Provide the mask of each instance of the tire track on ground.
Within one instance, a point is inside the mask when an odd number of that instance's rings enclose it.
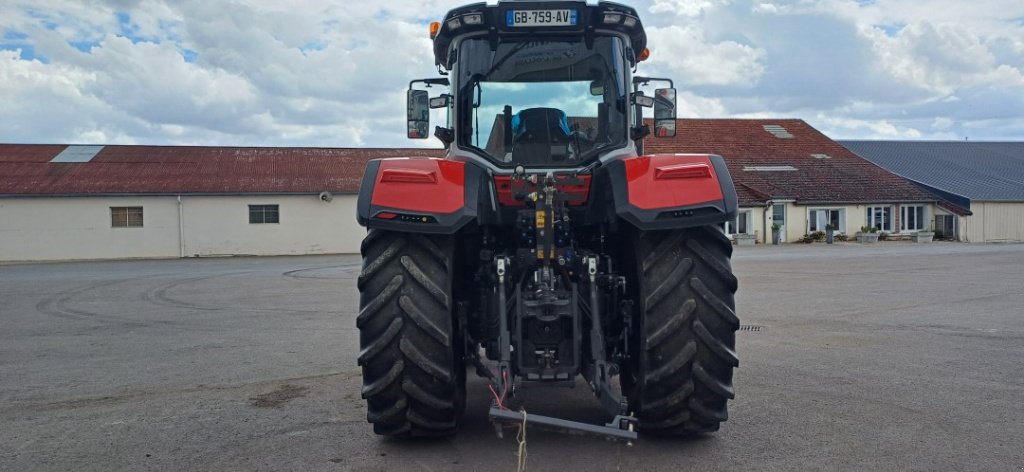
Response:
[[[36,310],[44,314],[64,319],[79,321],[91,321],[113,327],[136,328],[146,328],[156,326],[192,331],[207,332],[231,328],[226,326],[195,324],[162,319],[140,319],[83,309],[74,306],[75,299],[89,292],[111,287],[128,282],[136,282],[159,277],[158,275],[136,278],[112,280],[88,285],[61,292],[46,298],[37,303]],[[124,300],[117,298],[110,301],[119,302]]]
[[[199,282],[227,276],[247,274],[248,272],[232,273],[182,279],[176,280],[167,284],[156,286],[142,293],[140,299],[157,305],[175,308],[186,308],[191,310],[204,311],[218,311],[223,310],[227,307],[212,307],[200,305],[176,299],[169,296],[167,292],[173,289],[186,284]]]
[[[337,266],[316,267],[293,270],[282,273],[283,276],[292,278],[301,279],[337,280],[344,280],[351,277],[324,276],[308,275],[300,275],[307,272],[309,272],[330,269],[339,269],[348,270],[361,268],[362,263],[351,263]]]
[[[116,405],[128,402],[167,396],[177,396],[204,392],[237,390],[244,389],[257,389],[288,384],[296,384],[307,386],[329,379],[338,378],[345,380],[361,377],[361,372],[357,370],[333,372],[281,379],[268,379],[247,383],[210,385],[202,384],[181,388],[171,388],[159,390],[142,390],[128,391],[107,395],[92,396],[57,400],[49,400],[42,398],[30,398],[12,399],[11,404],[0,409],[45,411]]]
[[[70,306],[72,299],[88,292],[95,290],[109,287],[126,282],[139,280],[141,279],[126,279],[112,280],[96,283],[57,293],[45,298],[36,304],[36,310],[41,313],[59,318],[77,321],[96,321],[107,324],[130,327],[146,327],[145,323],[137,321],[128,320],[104,313],[100,313],[81,309]]]
[[[172,282],[149,289],[141,295],[140,299],[159,306],[207,312],[215,312],[233,309],[240,309],[250,312],[276,314],[330,314],[335,312],[331,310],[305,310],[284,308],[280,309],[253,307],[240,307],[231,305],[225,306],[208,306],[196,304],[189,301],[176,298],[168,293],[174,289],[188,284],[201,282],[217,278],[250,274],[254,272],[237,272],[210,276],[198,277],[176,280]],[[295,278],[318,278],[316,277],[300,277]]]

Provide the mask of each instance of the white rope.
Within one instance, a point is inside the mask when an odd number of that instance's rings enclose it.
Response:
[[[526,468],[527,451],[526,440],[527,414],[525,409],[520,409],[523,417],[519,432],[517,438],[519,446],[518,451],[518,461],[517,472],[524,472]]]

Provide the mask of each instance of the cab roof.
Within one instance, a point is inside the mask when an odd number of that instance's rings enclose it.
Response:
[[[584,0],[506,0],[493,5],[477,3],[453,9],[446,14],[434,39],[434,52],[436,65],[450,70],[448,54],[451,43],[458,37],[469,34],[487,33],[495,44],[502,38],[517,38],[528,37],[534,34],[573,36],[591,38],[600,32],[616,32],[626,34],[630,39],[632,49],[637,57],[646,47],[647,40],[643,26],[635,9],[631,7],[612,2],[600,2],[595,5],[588,5]],[[571,12],[571,21],[565,21],[558,25],[513,26],[514,12],[533,11],[567,11]]]

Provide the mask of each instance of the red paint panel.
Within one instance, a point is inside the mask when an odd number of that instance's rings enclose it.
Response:
[[[712,177],[710,166],[702,163],[694,164],[682,164],[663,166],[655,168],[655,180],[681,179],[699,179]]]
[[[394,183],[425,183],[432,184],[437,183],[437,174],[433,171],[428,171],[413,169],[384,169],[381,174],[381,182]]]
[[[640,209],[648,210],[689,206],[722,200],[723,196],[718,178],[710,159],[707,155],[689,154],[663,154],[637,157],[625,160],[628,194],[630,203]]]
[[[505,175],[499,175],[494,177],[499,203],[504,206],[519,207],[525,207],[525,201],[518,201],[513,198],[513,194],[511,186],[511,176]],[[578,176],[584,182],[580,185],[572,185],[562,184],[556,185],[559,190],[578,199],[568,204],[571,206],[581,206],[586,204],[589,198],[589,194],[591,178],[590,175]]]
[[[439,159],[382,159],[371,201],[372,205],[410,211],[443,214],[454,213],[464,207],[465,163]],[[430,176],[436,180],[432,182],[425,181],[424,176]],[[411,176],[418,176],[418,179],[404,179]]]

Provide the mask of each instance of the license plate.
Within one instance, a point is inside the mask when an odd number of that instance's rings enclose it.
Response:
[[[577,10],[563,9],[561,10],[511,10],[507,12],[507,27],[513,27],[563,26],[577,26],[578,15]]]

